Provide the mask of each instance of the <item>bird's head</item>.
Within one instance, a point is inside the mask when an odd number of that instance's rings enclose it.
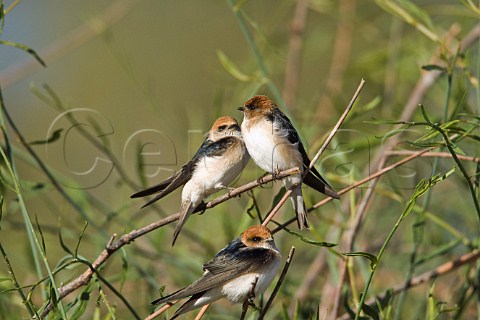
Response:
[[[265,116],[271,113],[273,109],[277,108],[274,102],[266,96],[262,95],[257,95],[247,101],[243,106],[238,108],[238,110],[244,112],[244,118],[247,120],[262,116]]]
[[[276,246],[272,235],[269,229],[262,225],[256,225],[249,228],[242,233],[241,237],[241,241],[248,247],[255,247],[268,249],[272,249],[278,251]]]
[[[215,121],[210,131],[209,138],[214,141],[215,141],[226,136],[240,136],[241,132],[240,127],[236,119],[232,117],[228,116],[222,116]]]

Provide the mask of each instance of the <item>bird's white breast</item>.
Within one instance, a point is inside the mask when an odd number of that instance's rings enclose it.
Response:
[[[214,193],[218,190],[227,186],[241,173],[249,158],[244,146],[240,139],[220,156],[208,156],[202,157],[196,165],[191,178],[184,187],[182,193],[182,199],[189,198],[195,203]]]
[[[257,165],[266,171],[272,173],[289,169],[293,167],[301,167],[303,161],[300,153],[298,149],[298,143],[292,144],[286,137],[286,133],[280,133],[274,129],[273,124],[266,119],[253,122],[245,119],[242,123],[242,133],[248,152]]]
[[[277,272],[279,265],[279,260],[273,261],[260,272],[246,274],[236,278],[229,282],[224,285],[223,284],[222,293],[226,298],[232,302],[243,302],[247,297],[252,287],[252,283],[254,282],[256,277],[258,276],[258,280],[255,287],[255,296],[259,297],[258,296],[266,290],[273,280]]]

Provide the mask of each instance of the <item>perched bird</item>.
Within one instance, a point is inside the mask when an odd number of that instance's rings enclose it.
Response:
[[[240,128],[238,122],[233,118],[228,116],[224,116],[217,119],[210,130],[207,137],[191,161],[186,164],[177,172],[159,184],[134,194],[130,198],[142,197],[158,193],[155,197],[142,206],[142,208],[162,198],[183,185],[181,207],[179,219],[174,232],[172,247],[177,238],[182,227],[188,218],[205,198],[219,190],[228,187],[241,172],[249,159],[249,156],[242,138]]]
[[[153,301],[153,305],[185,298],[191,296],[189,300],[180,307],[171,319],[175,318],[184,313],[201,307],[222,298],[226,298],[234,303],[245,301],[248,297],[256,277],[258,277],[254,292],[255,296],[263,293],[270,284],[277,273],[281,256],[269,229],[261,225],[256,225],[247,229],[237,238],[216,254],[214,258],[203,265],[204,274],[201,278],[184,288],[160,299]]]
[[[272,174],[295,167],[299,167],[301,172],[295,175],[291,175],[283,180],[286,189],[292,189],[291,198],[296,215],[299,229],[308,228],[307,212],[303,198],[301,186],[302,182],[322,193],[334,198],[340,197],[321,176],[314,166],[302,180],[303,171],[309,166],[310,161],[297,132],[286,115],[279,110],[276,104],[266,96],[258,95],[247,101],[239,110],[243,111],[244,117],[241,127],[242,135],[248,151],[255,163],[264,170]]]

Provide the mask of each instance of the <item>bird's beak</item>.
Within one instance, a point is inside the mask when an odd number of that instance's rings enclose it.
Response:
[[[240,107],[239,107],[236,109],[243,112],[244,111],[244,107],[242,106]]]

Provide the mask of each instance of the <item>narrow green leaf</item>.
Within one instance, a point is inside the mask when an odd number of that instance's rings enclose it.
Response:
[[[85,221],[84,226],[81,232],[79,237],[75,248],[74,257],[78,258],[78,252],[81,241],[88,225],[88,223],[89,222]]]
[[[29,145],[39,145],[48,144],[56,141],[59,140],[64,129],[62,128],[61,128],[54,131],[51,136],[44,140],[37,140],[30,142],[29,141]]]
[[[64,243],[61,231],[61,225],[60,220],[59,218],[58,235],[60,244],[63,250],[67,253],[73,256],[73,252],[69,249],[65,243]]]
[[[37,226],[37,228],[40,234],[42,249],[43,252],[46,256],[46,246],[44,236],[40,225],[38,221],[38,216],[39,215],[35,214],[35,219]]]
[[[34,57],[37,61],[39,63],[44,67],[46,67],[46,64],[34,50],[27,46],[16,42],[4,40],[0,40],[0,44],[13,47],[24,51],[28,53]]]
[[[349,253],[342,253],[342,255],[347,256],[359,256],[364,257],[370,260],[370,268],[373,270],[375,270],[376,266],[378,261],[376,256],[373,254],[366,252],[351,252]]]
[[[1,231],[1,226],[2,226],[1,222],[3,217],[3,209],[4,197],[2,196],[0,196],[0,229]]]
[[[369,316],[373,319],[376,320],[380,320],[379,314],[378,313],[376,309],[372,307],[367,304],[363,304],[362,306],[362,310]]]
[[[3,31],[5,20],[4,4],[3,0],[1,0],[0,3],[0,36],[3,32]]]
[[[286,231],[290,234],[293,235],[302,241],[306,243],[311,244],[316,246],[325,247],[333,247],[337,246],[337,244],[325,242],[310,240],[312,239],[307,238],[296,232],[290,230],[286,228],[284,228],[282,229]]]
[[[417,199],[423,195],[432,187],[438,183],[444,180],[453,173],[455,172],[455,167],[443,175],[436,175],[429,179],[422,179],[417,185],[414,192],[410,198],[404,211],[401,217],[401,221],[407,217],[414,207]]]
[[[217,55],[223,67],[225,68],[228,73],[238,80],[244,82],[248,82],[253,80],[254,78],[247,75],[241,72],[227,56],[220,50],[217,50]]]
[[[421,111],[424,118],[428,124],[432,124],[432,123],[429,118],[427,114],[423,105],[422,104],[418,105],[420,106]]]
[[[436,65],[425,65],[421,67],[423,70],[430,71],[440,71],[445,72],[447,71],[446,68]]]

